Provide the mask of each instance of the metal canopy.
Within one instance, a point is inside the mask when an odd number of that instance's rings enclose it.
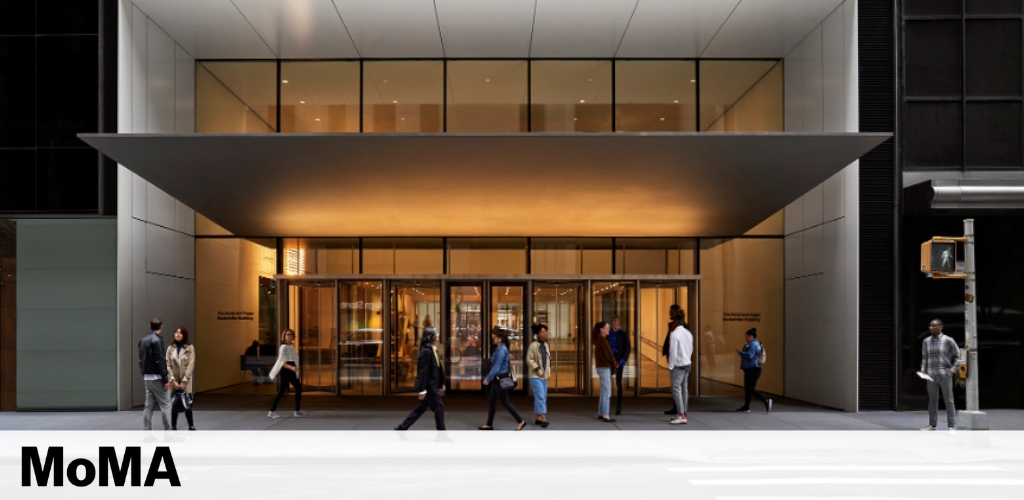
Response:
[[[237,236],[720,236],[742,234],[892,136],[878,133],[648,133],[368,134],[81,134],[79,138]]]
[[[1015,214],[1024,210],[1024,182],[1017,180],[931,180],[904,188],[905,210],[906,214],[959,215],[982,214]]]

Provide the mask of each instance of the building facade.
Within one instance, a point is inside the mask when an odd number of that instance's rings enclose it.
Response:
[[[259,353],[272,357],[283,327],[297,330],[305,385],[328,396],[401,394],[410,390],[415,368],[410,359],[423,327],[437,327],[452,390],[478,392],[495,329],[510,335],[514,362],[521,363],[534,322],[552,330],[554,391],[585,396],[594,393],[590,332],[593,323],[619,317],[635,348],[626,368],[626,392],[632,396],[657,395],[669,387],[661,349],[669,304],[683,305],[697,345],[692,392],[704,397],[733,397],[743,382],[733,349],[753,326],[771,354],[761,384],[770,393],[849,411],[918,407],[920,392],[904,375],[915,358],[909,336],[929,307],[907,300],[906,290],[933,286],[904,270],[924,224],[908,215],[903,187],[929,177],[907,163],[915,144],[914,98],[933,108],[949,95],[909,94],[907,75],[935,70],[913,66],[912,27],[951,26],[949,12],[907,14],[920,5],[869,1],[516,2],[408,1],[387,8],[368,2],[181,2],[102,0],[88,3],[95,14],[96,69],[89,68],[93,107],[75,116],[71,146],[91,155],[93,178],[68,181],[80,191],[97,192],[95,209],[41,203],[65,192],[40,180],[38,163],[25,163],[25,147],[42,156],[40,138],[29,146],[23,120],[12,120],[0,134],[4,181],[1,375],[4,409],[126,409],[143,403],[134,350],[152,315],[188,329],[199,354],[195,381],[200,395],[263,393]],[[0,42],[17,53],[29,21],[54,10],[39,0],[18,8],[26,23],[8,23]],[[1015,59],[1018,93],[957,97],[961,109],[1000,98],[1015,104],[1020,135],[1020,50]],[[955,12],[963,26],[992,20],[1021,27],[1018,18]],[[60,383],[73,374],[105,381],[84,391]],[[24,101],[3,90],[4,109],[28,110]],[[1002,212],[992,231],[1012,231],[1012,213]],[[926,126],[949,122],[944,111],[931,110]],[[63,159],[56,165],[81,176],[84,167]],[[1,90],[22,83],[5,71]],[[1014,406],[1014,399],[992,399],[993,406]]]

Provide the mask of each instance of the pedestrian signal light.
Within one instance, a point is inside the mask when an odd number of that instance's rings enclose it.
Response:
[[[930,240],[923,243],[921,247],[921,271],[935,277],[960,277],[961,271],[958,275],[957,262],[957,242],[964,240],[964,238],[954,237],[935,237]]]

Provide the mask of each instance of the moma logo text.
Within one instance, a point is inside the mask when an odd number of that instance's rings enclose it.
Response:
[[[144,483],[141,480],[141,447],[126,447],[123,458],[119,459],[113,447],[99,447],[99,486],[110,486],[112,481],[114,486],[125,486],[130,474],[131,486],[153,486],[157,480],[167,480],[171,486],[181,486],[169,447],[156,447]],[[36,486],[48,486],[52,475],[53,486],[63,487],[65,472],[68,481],[74,486],[83,487],[90,485],[97,479],[97,465],[87,459],[79,458],[71,461],[64,471],[63,447],[48,447],[45,460],[41,460],[37,447],[22,447],[22,487],[32,486],[32,479],[34,475]]]

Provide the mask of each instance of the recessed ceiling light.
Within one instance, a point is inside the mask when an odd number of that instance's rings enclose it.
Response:
[[[696,80],[695,79],[691,79],[691,83],[696,83]]]
[[[672,102],[678,104],[679,102],[679,100],[675,100]]]
[[[403,117],[399,120],[404,121],[405,121],[405,118]]]
[[[389,80],[385,79],[384,78],[383,83],[389,83]]]
[[[289,83],[288,80],[282,80],[282,83],[286,84]]]
[[[488,83],[492,80],[490,78],[487,78],[486,77],[485,82],[489,82]]]
[[[304,100],[300,100],[299,103],[301,104],[305,104],[306,101]]]
[[[660,121],[665,121],[665,119],[666,118],[662,117],[661,116]]]
[[[397,104],[398,102],[399,101],[395,100],[394,99],[393,104]]]
[[[321,121],[320,118],[315,118],[315,122],[316,120],[317,122]]]
[[[579,118],[574,118],[574,121],[577,121],[578,119]]]
[[[582,103],[585,103],[585,100],[582,99],[578,102]]]
[[[591,78],[587,80],[589,81],[587,82],[592,82],[594,81],[593,78]]]

